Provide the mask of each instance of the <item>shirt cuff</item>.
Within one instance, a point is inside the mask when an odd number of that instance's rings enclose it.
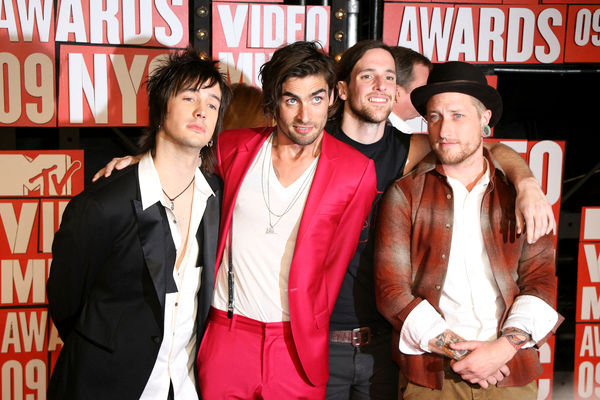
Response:
[[[531,340],[526,343],[523,348],[531,347],[546,336],[551,331],[558,321],[558,314],[555,309],[536,296],[526,295],[517,296],[510,310],[508,317],[503,326],[503,330],[509,327],[520,329],[527,333],[531,336]]]
[[[426,352],[430,352],[428,344],[430,340],[449,328],[448,324],[431,304],[426,300],[422,300],[408,315],[400,332],[399,349],[402,353],[412,355],[422,354]]]

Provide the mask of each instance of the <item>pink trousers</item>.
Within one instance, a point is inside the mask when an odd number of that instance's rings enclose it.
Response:
[[[294,346],[289,322],[265,323],[235,314],[232,319],[227,318],[227,312],[212,308],[207,328],[200,347],[197,360],[199,385],[203,400],[223,399],[325,399],[326,385],[316,387],[310,384],[303,371]]]

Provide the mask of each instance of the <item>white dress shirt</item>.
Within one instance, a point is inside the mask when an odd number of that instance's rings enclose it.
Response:
[[[196,332],[197,294],[201,281],[201,268],[196,267],[199,250],[196,234],[206,207],[207,199],[214,194],[210,186],[198,168],[195,173],[192,213],[189,226],[187,245],[183,247],[182,238],[185,238],[186,232],[182,232],[175,214],[170,208],[164,198],[159,177],[150,154],[146,152],[139,164],[139,175],[142,206],[144,210],[158,202],[165,208],[173,241],[179,258],[181,249],[186,248],[178,270],[173,264],[173,277],[179,291],[166,294],[164,318],[164,335],[155,364],[140,399],[146,400],[155,399],[163,400],[167,398],[170,382],[173,386],[175,399],[189,400],[197,400],[196,379],[194,372],[194,365],[196,357]]]

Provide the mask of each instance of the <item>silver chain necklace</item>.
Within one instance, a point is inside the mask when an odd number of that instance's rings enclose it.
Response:
[[[316,169],[317,163],[313,161],[313,165],[310,172],[307,174],[299,188],[292,198],[290,202],[281,213],[277,213],[272,210],[270,202],[270,168],[272,164],[272,157],[273,135],[269,139],[271,146],[271,151],[267,150],[264,155],[261,171],[261,186],[264,203],[268,211],[268,225],[265,232],[267,234],[274,234],[276,233],[274,229],[284,215],[288,213],[301,196],[307,186],[310,179],[313,175],[314,170]],[[267,174],[266,185],[266,190],[264,181],[265,169]],[[278,218],[272,223],[272,216]],[[268,167],[266,166],[268,157]]]

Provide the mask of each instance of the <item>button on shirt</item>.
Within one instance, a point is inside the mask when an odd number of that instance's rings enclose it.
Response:
[[[197,295],[200,286],[201,268],[197,268],[197,259],[199,252],[196,234],[206,207],[206,200],[214,194],[208,183],[198,168],[195,173],[192,213],[190,221],[187,246],[183,247],[182,238],[186,237],[186,232],[181,232],[179,223],[164,198],[160,181],[151,156],[147,152],[140,161],[139,168],[140,189],[143,210],[158,202],[165,208],[173,241],[179,258],[181,249],[186,248],[178,270],[174,265],[168,267],[173,269],[173,277],[179,291],[166,294],[164,316],[164,335],[154,367],[140,399],[167,399],[170,383],[173,384],[175,399],[198,399],[194,369],[196,354],[196,329]]]
[[[439,303],[443,316],[438,313],[432,305],[425,300],[415,307],[408,316],[402,329],[399,347],[401,352],[408,354],[421,354],[428,351],[428,342],[448,328],[468,340],[490,341],[497,338],[498,325],[504,310],[503,300],[496,284],[483,239],[480,214],[482,201],[489,182],[489,168],[486,161],[486,172],[469,192],[460,181],[447,177],[448,182],[453,192],[454,211],[451,247],[448,263],[448,267]],[[531,346],[548,332],[556,322],[557,315],[555,310],[537,297],[525,295],[516,298],[508,318],[504,325],[518,328],[530,333],[534,339],[526,345]],[[548,321],[548,323],[534,323],[534,315],[536,320]]]

